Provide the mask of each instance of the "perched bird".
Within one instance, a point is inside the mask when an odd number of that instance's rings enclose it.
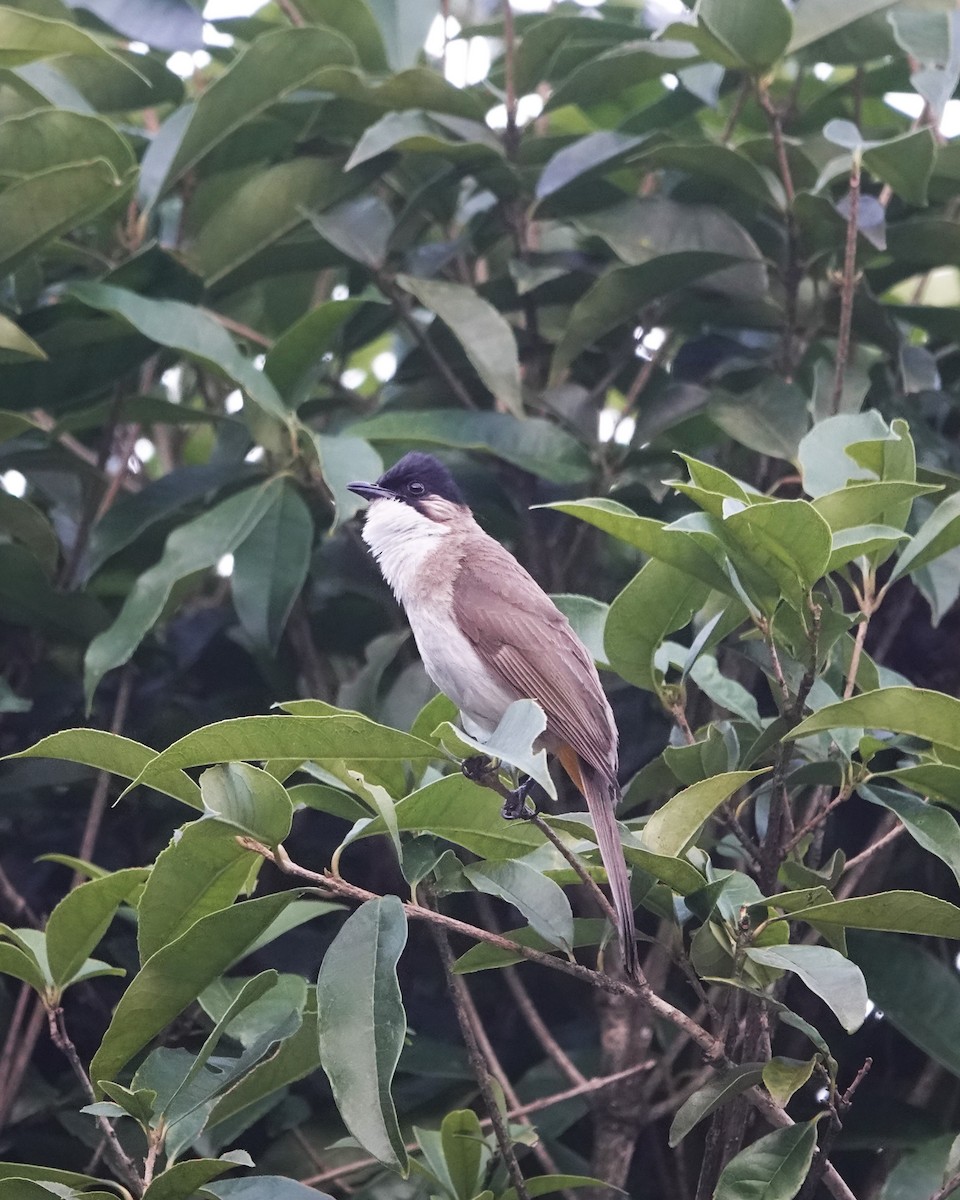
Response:
[[[348,488],[370,502],[362,534],[407,616],[428,676],[459,707],[464,730],[481,742],[493,732],[510,704],[525,697],[537,701],[547,716],[543,747],[556,756],[587,802],[611,889],[625,967],[632,976],[637,964],[634,920],[628,875],[613,809],[621,797],[618,782],[618,732],[591,656],[554,603],[512,555],[480,528],[448,470],[432,455],[410,452],[375,483],[354,482]],[[519,815],[523,808],[522,791],[517,805],[503,815]]]

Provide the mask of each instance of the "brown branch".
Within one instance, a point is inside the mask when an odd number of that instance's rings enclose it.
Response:
[[[476,1027],[471,1012],[472,1006],[463,977],[456,973],[454,956],[446,929],[432,922],[429,928],[441,958],[450,994],[475,1076],[494,1131],[501,1156],[519,1200],[530,1200],[523,1175],[516,1156],[506,1120],[500,1110],[491,1082],[490,1068],[478,1041]]]
[[[503,19],[505,99],[506,115],[506,125],[504,139],[508,158],[515,157],[519,140],[519,132],[517,122],[518,101],[515,78],[515,28],[511,0],[502,0],[501,7]]]
[[[268,350],[272,348],[275,343],[272,339],[249,326],[212,309],[200,307],[200,310],[212,318],[224,328],[242,338]],[[284,0],[280,0],[281,6],[284,6]],[[301,19],[300,24],[304,24]]]
[[[61,1007],[47,1009],[48,1024],[51,1040],[67,1059],[85,1094],[91,1103],[96,1101],[95,1093],[88,1075],[81,1063],[75,1047],[67,1032]],[[105,1117],[99,1116],[95,1119],[107,1141],[114,1167],[138,1197],[143,1193],[144,1185],[134,1163],[124,1150],[113,1127]]]
[[[830,813],[849,799],[852,793],[852,787],[844,787],[838,793],[836,797],[828,803],[803,824],[789,840],[784,848],[783,854],[787,854],[799,844],[805,836],[820,827],[826,820]]]
[[[859,151],[855,150],[853,155],[849,187],[849,204],[843,270],[841,282],[841,303],[839,320],[836,364],[831,406],[833,414],[839,413],[850,346],[854,294],[856,283],[856,257],[860,193],[861,159]]]
[[[31,1023],[37,1027],[31,1035],[31,1025],[24,1030],[24,1021],[31,998],[36,996],[33,990],[27,983],[21,983],[0,1057],[0,1131],[5,1127],[21,1084],[23,1075],[42,1025],[43,1010],[38,998],[31,1016]]]
[[[16,888],[2,867],[0,865],[0,895],[7,905],[14,920],[23,920],[35,928],[39,928],[41,923],[38,917],[28,902]]]

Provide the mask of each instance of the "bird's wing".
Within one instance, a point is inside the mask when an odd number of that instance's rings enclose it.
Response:
[[[452,590],[456,621],[483,661],[520,697],[535,699],[546,712],[549,733],[572,748],[582,759],[608,778],[616,779],[616,729],[592,659],[560,611],[519,563],[497,542],[486,537],[471,540]]]

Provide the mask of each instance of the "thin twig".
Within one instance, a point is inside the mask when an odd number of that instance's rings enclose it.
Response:
[[[823,824],[831,812],[844,803],[852,796],[852,787],[844,787],[838,792],[837,796],[817,812],[798,829],[788,841],[783,851],[785,855],[795,848],[805,837]]]
[[[303,17],[295,6],[292,0],[278,0],[278,5],[294,27],[304,27],[305,21]]]
[[[853,155],[849,186],[849,204],[843,270],[841,282],[841,297],[835,374],[831,405],[831,412],[839,414],[849,353],[854,294],[856,283],[856,256],[858,227],[861,169],[861,155],[856,149]]]
[[[224,328],[233,333],[268,350],[272,348],[275,343],[272,339],[249,326],[215,310],[201,307],[200,311],[211,317]],[[281,5],[286,9],[285,0],[280,0]],[[300,24],[304,24],[301,19]]]
[[[31,1059],[44,1022],[45,1009],[41,1001],[30,988],[23,986],[28,989],[27,1003],[31,997],[35,997],[35,1003],[25,1028],[21,1023],[19,1038],[13,1037],[11,1032],[7,1037],[4,1049],[4,1055],[10,1055],[0,1098],[0,1128],[5,1125],[17,1096]]]
[[[51,1039],[68,1061],[85,1094],[91,1102],[95,1102],[96,1096],[88,1075],[81,1063],[75,1047],[67,1032],[61,1007],[47,1009],[48,1025]],[[104,1116],[97,1116],[97,1122],[107,1142],[114,1167],[138,1196],[142,1194],[143,1183],[132,1159],[126,1154],[110,1122]]]
[[[885,832],[874,842],[846,863],[844,869],[844,875],[847,876],[850,872],[858,869],[865,865],[874,855],[885,848],[905,832],[905,826],[897,822],[893,828]],[[895,822],[895,817],[887,818]]]
[[[519,140],[519,133],[517,119],[518,101],[515,78],[515,29],[511,0],[502,0],[501,7],[503,19],[505,102],[506,112],[506,124],[504,138],[508,158],[515,157]]]
[[[431,923],[430,931],[439,952],[456,1014],[475,1076],[489,1116],[505,1167],[519,1200],[530,1200],[505,1119],[499,1108],[496,1095],[491,1084],[490,1069],[478,1042],[475,1026],[471,1018],[463,977],[456,973],[454,956],[446,930],[436,923]]]
[[[39,928],[41,923],[38,917],[28,902],[18,891],[2,867],[0,865],[0,895],[8,907],[14,920],[23,920],[35,928]]]

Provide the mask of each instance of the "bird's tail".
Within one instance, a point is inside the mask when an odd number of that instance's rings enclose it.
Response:
[[[566,749],[558,755],[565,769],[583,795],[592,818],[602,861],[607,874],[613,905],[618,918],[617,927],[626,974],[632,978],[637,977],[638,965],[635,924],[628,870],[624,856],[614,810],[621,797],[617,783],[581,760],[573,751]]]

